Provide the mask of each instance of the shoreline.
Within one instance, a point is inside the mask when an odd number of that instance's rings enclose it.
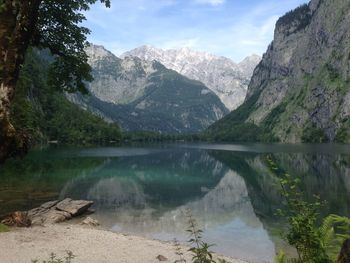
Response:
[[[71,263],[125,262],[126,263],[152,263],[162,261],[156,258],[160,256],[167,258],[166,262],[174,262],[180,258],[175,254],[176,251],[173,243],[131,235],[116,233],[105,229],[66,223],[56,224],[23,228],[11,228],[10,232],[0,233],[0,249],[1,253],[0,258],[2,263],[26,263],[35,260],[43,261],[49,259],[50,253],[55,253],[57,257],[62,258],[66,256],[66,251],[71,251],[75,256]],[[214,255],[214,258],[222,258],[232,263],[248,263],[248,261],[222,256]],[[181,246],[187,262],[191,262],[192,255],[187,251],[189,247]]]

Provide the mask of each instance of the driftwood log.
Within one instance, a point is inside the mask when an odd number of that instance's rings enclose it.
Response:
[[[24,227],[28,227],[31,226],[31,221],[28,217],[28,213],[26,212],[16,211],[16,212],[9,214],[0,217],[0,223],[1,223],[8,226]]]

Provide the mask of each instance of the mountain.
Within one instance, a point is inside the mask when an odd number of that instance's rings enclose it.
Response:
[[[91,45],[86,50],[92,70],[94,81],[87,86],[92,96],[84,96],[79,95],[69,96],[70,100],[110,121],[117,122],[124,130],[135,131],[141,130],[172,134],[187,133],[194,133],[204,130],[211,124],[225,115],[229,112],[216,95],[199,81],[191,80],[172,70],[168,69],[156,61],[148,61],[135,57],[128,57],[122,60],[101,46]]]
[[[229,110],[233,110],[243,103],[247,90],[248,85],[254,69],[261,59],[259,56],[255,55],[248,57],[238,64],[234,63],[231,59],[220,56],[216,56],[203,52],[198,52],[187,48],[164,50],[149,46],[143,46],[124,53],[120,57],[137,57],[149,61],[157,60],[166,67],[175,71],[191,79],[197,80],[202,82],[217,95]]]
[[[293,143],[298,142],[323,142],[327,141],[350,142],[350,15],[349,17],[350,7],[348,0],[336,0],[328,1],[312,0],[309,4],[305,4],[286,14],[277,21],[273,40],[253,74],[244,104],[221,120],[210,127],[209,132],[214,138],[224,140],[242,140],[241,136],[245,131],[250,132],[250,139],[247,135],[243,140],[276,140]]]

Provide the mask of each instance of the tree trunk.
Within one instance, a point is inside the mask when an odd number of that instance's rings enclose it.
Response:
[[[5,159],[21,152],[26,153],[28,140],[24,133],[17,132],[10,121],[10,108],[19,74],[20,68],[24,61],[25,55],[33,35],[38,17],[38,12],[41,0],[0,0],[0,162],[5,160]]]

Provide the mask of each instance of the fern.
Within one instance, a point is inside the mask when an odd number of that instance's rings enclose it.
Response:
[[[344,241],[345,240],[350,238],[350,218],[337,215],[331,214],[324,219],[322,224],[320,227],[321,240],[324,247],[328,255],[331,259],[335,261],[339,252],[339,249]]]

